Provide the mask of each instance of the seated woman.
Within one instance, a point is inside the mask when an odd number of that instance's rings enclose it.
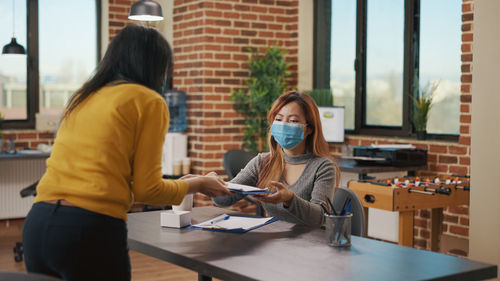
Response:
[[[295,92],[287,92],[279,97],[274,103],[268,115],[268,123],[270,128],[269,141],[270,153],[261,153],[251,160],[247,165],[231,182],[235,183],[273,189],[276,193],[263,195],[253,195],[253,197],[261,202],[266,214],[285,221],[312,226],[321,226],[324,221],[323,209],[319,204],[325,200],[325,196],[331,198],[340,176],[338,168],[329,152],[328,144],[324,138],[317,106],[314,100],[307,94]],[[214,202],[220,206],[229,206],[242,199],[244,195],[237,194],[233,196],[221,196],[213,198]]]

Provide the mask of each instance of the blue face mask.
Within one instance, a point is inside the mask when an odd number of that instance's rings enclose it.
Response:
[[[271,134],[281,147],[288,150],[292,149],[298,145],[299,143],[303,141],[304,137],[304,131],[305,125],[303,124],[285,123],[287,122],[274,121],[271,128]]]

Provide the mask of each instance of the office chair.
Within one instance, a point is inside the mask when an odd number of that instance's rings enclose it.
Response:
[[[234,178],[246,165],[249,161],[255,157],[253,153],[242,150],[230,150],[224,154],[223,159],[223,163],[224,169],[229,179],[230,180]],[[250,202],[256,204],[256,216],[264,216],[264,211],[260,203],[247,196],[244,199]]]
[[[36,189],[38,182],[37,180],[36,182],[27,187],[23,188],[20,192],[20,196],[23,198],[30,196],[36,196]],[[17,262],[21,262],[23,259],[23,247],[22,242],[16,242],[14,249],[13,247],[14,256],[14,260]]]
[[[233,179],[246,165],[249,161],[256,156],[250,152],[242,150],[230,150],[224,154],[223,159],[223,164],[225,171],[229,178],[229,180]]]
[[[347,188],[342,187],[338,188],[333,197],[333,205],[336,211],[340,213],[345,201],[348,199],[351,199],[351,209],[350,211],[353,215],[351,223],[351,234],[354,235],[363,237],[366,236],[366,228],[363,208],[362,204],[360,200],[354,191]]]

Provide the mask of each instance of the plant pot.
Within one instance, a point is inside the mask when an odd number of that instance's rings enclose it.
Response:
[[[426,138],[426,131],[416,131],[417,139],[418,140],[425,140]]]

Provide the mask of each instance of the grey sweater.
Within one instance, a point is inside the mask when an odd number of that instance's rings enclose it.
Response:
[[[324,201],[325,196],[332,198],[335,185],[336,171],[334,165],[330,159],[322,157],[318,157],[310,153],[305,155],[291,156],[284,154],[286,163],[293,164],[306,164],[305,168],[302,174],[295,183],[291,185],[287,185],[282,177],[280,181],[295,194],[289,206],[285,208],[282,203],[274,204],[261,203],[267,215],[272,216],[284,221],[318,227],[322,225],[324,221],[323,211],[319,203]],[[251,160],[238,174],[231,182],[245,185],[256,186],[260,169],[261,160],[267,153],[261,153]],[[220,206],[229,206],[244,198],[244,195],[238,194],[232,196],[222,196],[214,198],[213,201]]]

